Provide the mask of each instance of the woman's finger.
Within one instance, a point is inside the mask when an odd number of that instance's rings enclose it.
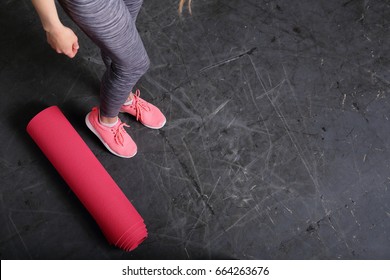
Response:
[[[74,44],[73,42],[73,49],[79,50],[77,49],[79,49],[79,45],[77,40]]]

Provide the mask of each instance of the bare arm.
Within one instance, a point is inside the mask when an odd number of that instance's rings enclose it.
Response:
[[[72,30],[62,24],[59,18],[58,14],[54,0],[31,0],[33,5],[39,16],[44,30],[46,31],[47,39],[48,42],[54,50],[58,53],[62,53],[66,55],[71,58],[75,56],[79,48],[78,41],[77,37]]]

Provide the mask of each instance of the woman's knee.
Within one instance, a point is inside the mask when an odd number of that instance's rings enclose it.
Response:
[[[150,66],[150,61],[148,56],[146,55],[142,55],[144,56],[137,57],[137,59],[126,60],[119,62],[121,63],[112,62],[112,66],[111,68],[116,77],[123,82],[126,81],[132,84],[134,80],[137,80],[147,72]]]
[[[140,70],[144,72],[142,73],[146,73],[148,70],[150,66],[150,60],[147,54],[146,54],[142,57],[140,65]]]
[[[123,70],[127,73],[136,73],[140,75],[142,75],[146,73],[150,66],[150,61],[148,56],[145,51],[145,53],[144,54],[135,56],[131,59],[123,60],[123,62],[120,68],[125,69]]]

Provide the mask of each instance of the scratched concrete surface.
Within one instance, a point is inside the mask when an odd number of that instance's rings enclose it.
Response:
[[[390,146],[390,2],[386,0],[317,0],[286,1],[278,0],[193,0],[193,14],[179,18],[176,11],[177,0],[145,1],[137,24],[151,60],[151,68],[138,84],[144,98],[157,104],[167,116],[167,125],[160,132],[147,129],[128,116],[121,118],[131,125],[129,132],[138,144],[139,152],[134,159],[124,160],[109,154],[95,136],[90,133],[83,122],[85,114],[98,102],[99,80],[104,70],[97,48],[72,23],[61,11],[63,21],[77,31],[82,49],[74,60],[55,54],[46,43],[38,18],[28,0],[10,0],[0,2],[0,130],[0,255],[2,259],[312,259],[390,259],[390,174],[389,170]],[[26,123],[38,110],[50,105],[58,105],[143,217],[149,231],[149,238],[133,252],[125,253],[107,243],[94,221],[25,132]]]

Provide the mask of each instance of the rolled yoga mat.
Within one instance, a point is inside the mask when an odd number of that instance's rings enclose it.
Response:
[[[115,182],[85,143],[57,106],[52,106],[38,113],[29,123],[27,127],[27,131],[32,138],[89,212],[93,217],[110,243],[126,251],[130,251],[136,248],[147,236],[147,231],[143,219],[123,193]]]

